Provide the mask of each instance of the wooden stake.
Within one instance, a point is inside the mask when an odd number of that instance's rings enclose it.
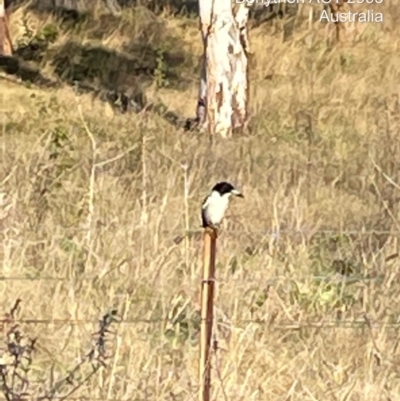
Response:
[[[213,320],[214,287],[215,285],[215,268],[216,248],[217,230],[210,228],[205,228],[204,233],[204,241],[203,264],[202,272],[201,295],[201,323],[200,346],[199,373],[200,390],[199,397],[199,401],[210,401],[211,377],[210,349],[211,343]]]

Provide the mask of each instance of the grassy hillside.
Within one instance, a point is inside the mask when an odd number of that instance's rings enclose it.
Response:
[[[197,397],[198,316],[201,258],[199,204],[216,180],[230,180],[243,190],[246,200],[233,202],[218,243],[216,334],[219,346],[213,372],[214,399],[234,400],[397,400],[400,389],[398,335],[400,296],[398,243],[400,166],[398,81],[400,76],[398,19],[387,4],[385,26],[366,25],[354,44],[332,47],[325,26],[301,24],[284,44],[280,22],[252,29],[251,90],[252,135],[217,141],[211,148],[206,137],[179,129],[158,113],[121,113],[109,104],[71,84],[81,70],[88,85],[101,91],[132,82],[144,88],[149,99],[183,118],[193,116],[196,102],[198,64],[201,48],[196,19],[154,15],[142,8],[127,11],[120,17],[95,15],[78,24],[62,25],[53,16],[15,11],[11,21],[14,38],[22,46],[41,33],[47,45],[25,61],[56,85],[44,87],[1,76],[0,99],[1,133],[0,180],[1,276],[14,278],[0,281],[0,306],[6,311],[17,297],[23,300],[22,318],[45,320],[41,323],[24,323],[23,332],[40,337],[31,372],[31,392],[48,384],[51,369],[55,380],[84,353],[102,313],[116,307],[125,323],[118,325],[109,367],[72,395],[77,398],[132,400],[191,400]],[[114,75],[97,71],[105,56]],[[112,52],[118,52],[123,68],[113,64]]]

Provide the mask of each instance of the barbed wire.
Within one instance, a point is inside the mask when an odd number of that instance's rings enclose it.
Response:
[[[358,329],[366,327],[379,328],[392,328],[396,329],[400,328],[400,322],[389,323],[380,321],[370,322],[365,319],[343,320],[329,320],[307,321],[303,322],[299,321],[292,321],[272,322],[268,319],[236,319],[230,320],[224,319],[225,321],[218,321],[217,324],[228,325],[252,324],[269,326],[269,328],[279,330],[321,329]],[[97,325],[98,321],[86,319],[15,319],[14,322],[20,324],[47,325],[45,326],[69,324],[70,326],[75,325]],[[160,318],[139,318],[123,320],[118,320],[114,324],[117,325],[152,324],[160,323],[169,324],[174,324],[176,318],[166,317]],[[0,324],[6,324],[9,322],[5,319],[0,319]]]
[[[67,401],[129,401],[133,399],[131,397],[125,398],[105,398],[107,397],[99,398],[94,398],[91,396],[80,396],[78,397],[69,397],[68,396]],[[66,400],[65,396],[50,396],[52,397],[47,399],[56,400]],[[0,401],[9,401],[5,398],[1,398],[0,396]],[[23,399],[30,399],[35,400],[35,396],[30,398],[27,397]]]
[[[318,230],[308,229],[281,229],[278,228],[274,229],[262,229],[258,230],[236,229],[230,230],[224,229],[220,231],[222,232],[252,234],[272,235],[283,234],[318,234],[333,235],[337,234],[344,235],[355,235],[359,234],[364,235],[400,235],[400,230],[375,230],[371,229],[367,230],[361,229],[358,230],[354,229],[350,230],[346,229],[342,230],[338,229],[322,229]],[[204,230],[200,228],[194,228],[187,230],[180,229],[172,230],[162,230],[161,233],[164,234],[192,234],[203,233]]]
[[[309,275],[293,276],[289,277],[285,276],[273,276],[266,279],[265,278],[264,285],[271,285],[280,281],[287,281],[294,282],[307,280],[316,281],[320,281],[340,283],[351,283],[361,281],[363,282],[379,280],[384,280],[385,276],[384,274],[377,275],[373,277],[369,276],[350,274],[346,276],[336,273],[337,274],[317,275]],[[62,281],[69,282],[74,281],[74,277],[60,276],[36,276],[32,277],[28,276],[0,276],[0,281],[54,281],[58,282]],[[92,277],[79,277],[79,282],[84,281],[91,281],[95,282],[103,280],[98,276],[94,276]],[[246,283],[250,283],[254,282],[260,285],[264,282],[258,278],[246,277]],[[231,280],[225,280],[220,278],[214,279],[218,284],[231,283],[236,280],[233,276]],[[108,282],[121,281],[121,277],[110,277],[106,274]],[[125,293],[119,295],[124,297],[128,293],[132,293],[133,299],[137,299],[132,291],[127,289]],[[154,297],[150,294],[142,297],[145,300]],[[159,294],[156,298],[160,298]]]
[[[285,229],[275,228],[255,230],[240,228],[231,229],[231,230],[223,228],[220,233],[226,233],[233,234],[237,233],[242,234],[248,234],[269,235],[274,236],[278,235],[299,234],[310,234],[317,235],[315,234],[332,235],[393,235],[400,236],[400,230],[394,230],[356,229]],[[189,235],[202,234],[205,230],[200,226],[194,228],[182,229],[161,230],[159,234],[166,235]],[[148,232],[152,233],[154,230],[143,228],[133,230],[133,232],[144,233]],[[74,228],[74,231],[79,232],[85,232],[88,230],[84,228]],[[6,233],[5,229],[2,233]]]
[[[272,240],[276,244],[284,238],[288,238],[295,237],[298,242],[303,238],[308,241],[311,241],[317,237],[335,237],[349,237],[355,240],[355,237],[377,237],[381,236],[394,237],[400,237],[400,230],[345,230],[323,229],[319,230],[307,229],[282,229],[278,228],[274,229],[249,230],[241,228],[229,230],[222,229],[221,234],[224,238],[245,236],[249,237],[254,236],[259,238]],[[170,239],[177,245],[181,244],[185,238],[194,239],[196,240],[200,238],[204,230],[199,228],[200,229],[178,230],[164,230],[159,234],[165,237],[171,237]],[[143,231],[142,235],[146,233]]]

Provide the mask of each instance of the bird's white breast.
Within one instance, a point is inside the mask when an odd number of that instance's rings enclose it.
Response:
[[[221,196],[217,191],[213,191],[209,196],[203,206],[204,211],[207,219],[210,223],[215,224],[219,224],[223,218],[228,207],[229,203],[229,194],[225,194]]]

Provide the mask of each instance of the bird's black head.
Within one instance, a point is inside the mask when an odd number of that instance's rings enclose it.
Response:
[[[243,197],[243,196],[233,185],[228,182],[220,182],[213,186],[212,192],[213,191],[214,191],[218,192],[220,195],[231,194],[239,197]]]

